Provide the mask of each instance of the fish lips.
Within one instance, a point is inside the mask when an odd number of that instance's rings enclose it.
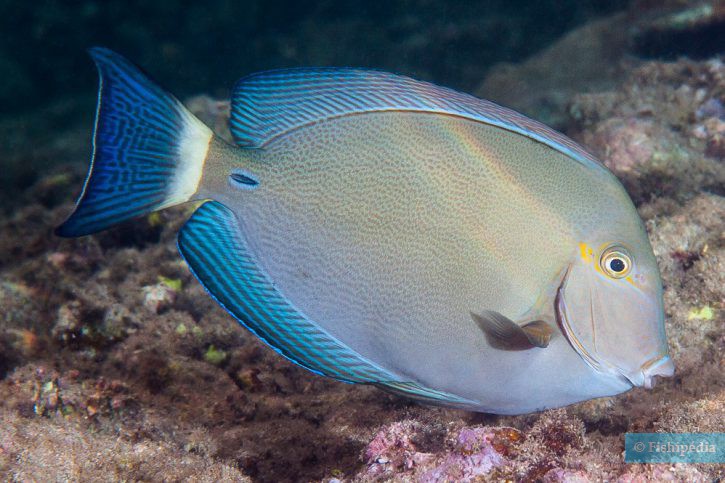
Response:
[[[641,385],[648,389],[653,387],[657,377],[673,377],[675,370],[675,366],[668,354],[659,358],[653,359],[644,364],[641,371],[641,384],[637,384],[635,381],[631,381],[636,385]]]
[[[629,351],[637,356],[652,352],[654,356],[642,363],[632,364],[616,364],[610,361],[617,358],[602,356],[596,337],[615,337],[615,333],[607,333],[606,326],[598,333],[597,323],[604,325],[606,322],[602,316],[599,321],[595,315],[602,304],[596,293],[596,289],[589,286],[574,290],[575,308],[567,304],[565,294],[571,283],[577,283],[569,278],[573,267],[568,267],[555,298],[555,312],[558,325],[572,347],[584,360],[592,368],[599,373],[607,374],[633,386],[642,386],[649,389],[653,387],[657,377],[671,377],[674,373],[674,364],[667,352],[666,345],[656,344],[656,349],[652,350],[652,344]],[[643,303],[636,306],[646,321],[657,320],[658,312],[654,303]],[[642,334],[627,334],[636,344],[654,335],[646,333]],[[623,345],[620,339],[609,344],[610,349]],[[575,327],[574,323],[579,323],[579,330]],[[619,351],[612,350],[613,355]]]

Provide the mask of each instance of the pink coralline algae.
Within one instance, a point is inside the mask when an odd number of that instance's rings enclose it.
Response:
[[[410,421],[393,423],[381,429],[369,444],[364,453],[367,469],[360,479],[409,478],[419,482],[471,481],[489,474],[494,470],[509,464],[508,455],[512,454],[512,445],[522,440],[522,436],[517,430],[510,428],[467,427],[452,433],[453,437],[447,442],[447,450],[434,453],[421,451],[415,442],[420,436],[422,430],[420,424]]]
[[[388,473],[411,470],[418,464],[423,462],[432,457],[432,455],[418,451],[412,440],[412,435],[416,432],[417,424],[411,421],[394,422],[379,431],[367,447],[363,456],[368,466],[367,475],[372,476],[381,476]]]
[[[725,121],[722,100],[725,93],[725,65],[718,60],[703,62],[683,60],[672,63],[648,62],[631,71],[617,91],[576,95],[568,108],[573,121],[568,132],[600,158],[623,183],[636,203],[664,196],[681,201],[688,199],[699,190],[718,191],[725,179],[722,160],[725,155]]]
[[[606,154],[604,161],[605,165],[613,171],[618,173],[630,171],[636,167],[643,164],[651,159],[656,150],[655,141],[658,137],[653,131],[657,128],[652,121],[633,118],[624,120],[616,119],[611,123],[607,123],[602,126],[600,131],[600,140]]]
[[[504,465],[507,461],[494,447],[493,442],[497,435],[488,428],[465,428],[459,432],[454,451],[448,454],[432,469],[421,475],[420,482],[459,481],[468,481],[487,474],[493,469]]]
[[[706,141],[706,154],[715,158],[721,159],[725,159],[725,119],[716,117],[709,117],[700,124],[696,125],[692,132],[693,137]]]

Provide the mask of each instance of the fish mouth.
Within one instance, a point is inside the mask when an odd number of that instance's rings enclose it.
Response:
[[[598,373],[607,374],[623,383],[628,384],[633,386],[638,385],[629,377],[612,364],[597,359],[586,349],[585,345],[581,342],[572,328],[568,316],[568,312],[564,296],[564,291],[572,265],[570,264],[567,268],[558,287],[555,299],[555,313],[558,326],[571,346],[582,358],[588,365]],[[594,324],[593,316],[593,311],[590,309],[591,324]]]
[[[557,322],[562,332],[572,348],[581,356],[585,363],[598,373],[606,374],[622,382],[631,386],[643,385],[646,380],[643,373],[641,377],[637,378],[633,378],[628,376],[614,366],[605,362],[595,359],[586,349],[583,344],[577,337],[571,328],[567,316],[566,305],[561,295],[562,291],[561,286],[556,299],[555,311]],[[635,381],[642,378],[643,382],[639,384]]]
[[[637,368],[622,366],[610,362],[605,358],[597,357],[596,335],[593,336],[593,343],[589,349],[593,349],[593,353],[588,350],[586,344],[580,340],[569,319],[570,315],[564,295],[567,279],[572,266],[569,266],[558,289],[555,301],[555,311],[557,322],[561,331],[571,346],[591,368],[600,373],[604,373],[614,377],[625,383],[635,386],[643,387],[650,389],[654,387],[657,377],[670,377],[674,375],[674,363],[666,351],[659,351],[651,358]],[[594,299],[590,289],[589,295],[588,320],[592,327],[592,333],[595,334],[595,312],[593,303]]]
[[[651,389],[654,385],[657,377],[671,377],[674,375],[675,367],[673,362],[669,355],[665,355],[661,357],[653,359],[643,364],[637,379],[641,380],[641,384],[638,384],[630,378],[628,377],[633,384],[643,386],[648,389]]]

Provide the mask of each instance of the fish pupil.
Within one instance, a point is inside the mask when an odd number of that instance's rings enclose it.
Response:
[[[610,261],[610,269],[613,271],[618,273],[623,271],[625,268],[625,264],[623,260],[619,258],[615,258]]]

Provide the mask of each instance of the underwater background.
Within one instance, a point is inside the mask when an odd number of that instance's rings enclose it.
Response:
[[[343,481],[509,479],[525,481],[648,480],[712,481],[725,476],[722,465],[625,465],[622,456],[625,432],[722,432],[725,428],[725,317],[725,2],[700,0],[390,1],[385,2],[193,1],[22,2],[0,0],[0,423],[0,477],[5,480],[124,480]],[[88,237],[62,241],[51,232],[71,211],[89,161],[97,83],[96,72],[84,49],[96,45],[112,48],[141,66],[217,131],[225,133],[230,89],[237,78],[259,70],[297,66],[348,66],[378,68],[427,80],[504,104],[561,130],[591,150],[621,179],[645,220],[664,281],[667,331],[677,373],[654,388],[525,416],[504,417],[422,406],[371,388],[346,385],[314,376],[282,359],[245,331],[208,297],[176,253],[175,234],[190,212],[188,206],[164,211]]]

